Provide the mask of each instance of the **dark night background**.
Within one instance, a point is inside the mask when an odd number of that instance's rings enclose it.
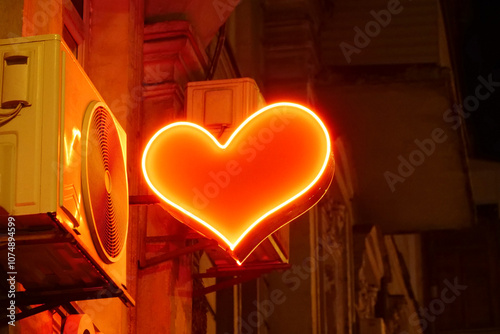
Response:
[[[452,54],[455,62],[456,72],[461,83],[462,100],[469,95],[474,95],[474,91],[478,83],[478,75],[486,78],[492,73],[494,82],[500,82],[500,40],[497,35],[500,30],[500,2],[493,0],[473,0],[465,1],[443,0],[442,4],[450,35]],[[478,110],[474,111],[467,120],[472,154],[474,158],[500,161],[500,95],[498,91],[487,99],[481,102]]]

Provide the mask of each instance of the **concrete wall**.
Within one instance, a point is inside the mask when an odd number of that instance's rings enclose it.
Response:
[[[16,0],[7,0],[0,3],[0,39],[16,37],[22,35],[23,9],[24,1]]]

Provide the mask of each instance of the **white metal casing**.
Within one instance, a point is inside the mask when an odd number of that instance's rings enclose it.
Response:
[[[18,233],[43,229],[49,213],[71,234],[99,268],[105,270],[117,286],[126,286],[126,245],[115,263],[107,263],[101,259],[97,251],[88,225],[84,208],[82,189],[82,127],[84,116],[89,107],[97,103],[108,109],[103,100],[69,49],[57,34],[31,37],[0,40],[0,60],[4,59],[5,54],[21,53],[28,56],[28,101],[31,105],[23,108],[17,117],[0,128],[0,211],[16,218],[16,228]],[[33,280],[51,275],[60,276],[64,270],[54,270],[59,272],[50,272],[50,265],[44,266],[24,260],[17,263],[18,270],[33,270]],[[121,143],[121,149],[126,163],[126,135],[117,120],[113,117]],[[71,281],[71,277],[58,277],[62,285]],[[51,261],[71,261],[70,255],[65,258]],[[0,79],[2,78],[4,66],[0,66]],[[0,80],[0,93],[3,85],[9,84]],[[128,203],[123,203],[122,207],[127,208],[128,218]]]

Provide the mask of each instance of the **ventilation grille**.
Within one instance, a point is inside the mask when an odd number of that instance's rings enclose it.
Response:
[[[84,141],[84,148],[85,166],[83,176],[83,180],[86,190],[84,194],[86,199],[85,203],[88,223],[91,230],[94,243],[100,255],[108,263],[117,261],[126,243],[128,220],[128,202],[127,179],[124,156],[120,142],[120,137],[114,120],[109,111],[101,105],[97,105],[89,110],[84,125],[84,130],[87,135]]]

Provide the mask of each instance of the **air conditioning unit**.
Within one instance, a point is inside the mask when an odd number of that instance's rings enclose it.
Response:
[[[251,115],[267,105],[254,79],[248,78],[238,78],[236,79],[229,79],[193,82],[187,83],[186,96],[186,112],[187,120],[201,125],[213,134],[221,142],[226,142],[237,127]],[[274,263],[289,263],[289,226],[286,225],[265,239],[246,260],[246,264],[261,264],[265,262]],[[228,260],[212,250],[210,255],[213,261],[220,267]]]
[[[126,247],[128,224],[128,188],[126,166],[126,134],[69,49],[57,34],[32,37],[0,40],[0,91],[1,95],[0,128],[0,215],[12,217],[15,222],[15,270],[2,261],[5,271],[16,271],[17,279],[27,291],[78,291],[83,287],[88,293],[89,288],[112,287],[114,296],[119,294],[125,302],[131,300],[126,291]],[[6,232],[8,217],[0,220],[0,228]]]

